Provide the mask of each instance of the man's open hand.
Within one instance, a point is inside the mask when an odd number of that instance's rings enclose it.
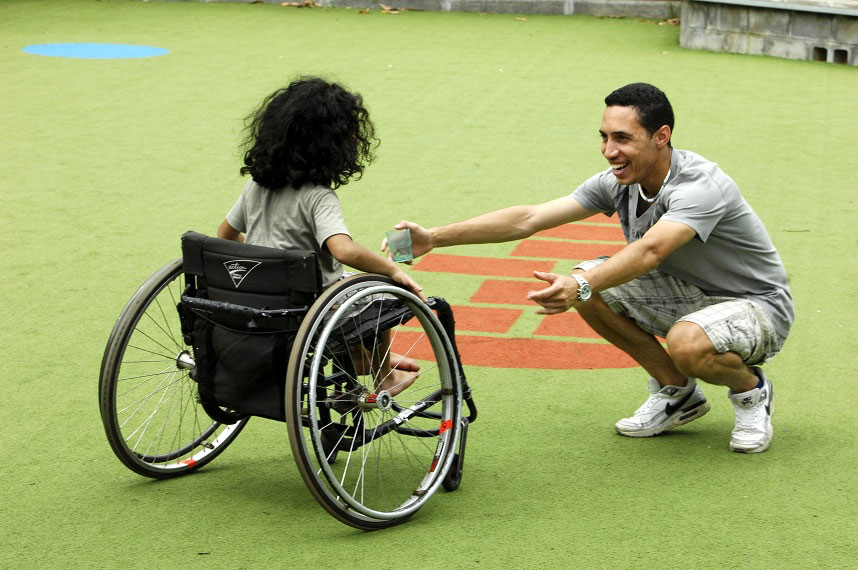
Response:
[[[528,292],[527,298],[541,305],[542,309],[538,310],[536,314],[558,314],[566,311],[577,303],[578,283],[573,277],[544,272],[534,271],[534,277],[548,283],[550,285],[543,289]]]

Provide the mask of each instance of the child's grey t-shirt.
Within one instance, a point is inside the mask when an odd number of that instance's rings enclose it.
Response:
[[[639,197],[638,185],[625,186],[618,184],[610,169],[591,177],[572,193],[573,197],[586,209],[611,215],[617,213],[628,244],[641,238],[647,230],[659,220],[679,222],[691,227],[698,235],[666,257],[658,269],[699,287],[707,294],[750,298],[757,301],[770,317],[779,335],[786,338],[794,318],[794,308],[784,266],[762,222],[742,196],[736,183],[714,163],[692,152],[673,149],[669,178],[656,200],[640,217],[636,216]]]
[[[292,249],[311,250],[317,254],[322,274],[323,286],[327,287],[340,279],[343,273],[343,265],[333,257],[324,246],[325,239],[337,234],[350,235],[344,221],[337,195],[332,189],[321,186],[308,185],[296,190],[288,187],[276,190],[270,190],[250,180],[245,186],[239,198],[226,217],[227,222],[238,231],[245,233],[247,243],[288,250]]]

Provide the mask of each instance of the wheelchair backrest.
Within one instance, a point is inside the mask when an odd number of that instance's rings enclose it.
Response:
[[[178,307],[186,342],[192,345],[195,367],[191,374],[198,384],[200,401],[207,413],[216,421],[231,423],[238,417],[222,410],[285,420],[284,382],[289,352],[301,321],[321,290],[321,277],[315,254],[311,251],[283,250],[241,243],[207,236],[194,232],[187,232],[182,237],[183,264],[187,285]]]
[[[314,252],[307,250],[284,250],[242,243],[208,236],[194,232],[186,232],[182,237],[182,244],[184,272],[200,297],[257,308],[284,308],[311,304],[321,290],[321,275]]]

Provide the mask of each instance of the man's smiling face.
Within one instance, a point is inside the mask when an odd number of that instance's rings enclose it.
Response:
[[[610,106],[605,109],[599,132],[602,139],[602,154],[607,159],[618,182],[623,185],[641,183],[648,189],[648,178],[652,177],[653,171],[659,156],[658,132],[650,135],[639,121],[637,110],[633,107],[621,106]]]

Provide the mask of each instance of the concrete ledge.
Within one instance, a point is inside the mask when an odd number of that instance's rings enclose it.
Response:
[[[577,0],[573,2],[574,10],[570,13],[591,15],[605,17],[624,17],[654,19],[664,19],[680,17],[681,1],[599,0]]]
[[[858,2],[841,0],[683,0],[680,45],[692,49],[775,56],[784,58],[831,62],[858,66]]]
[[[827,14],[833,14],[858,16],[858,3],[854,0],[696,0],[702,2],[707,2],[717,4],[725,4],[752,7],[769,8],[783,10],[813,12]]]
[[[490,13],[557,14],[565,15],[582,14],[604,17],[621,17],[655,19],[664,19],[678,17],[682,0],[314,0],[318,5],[329,7],[343,7],[379,9],[380,3],[396,9],[451,12],[452,11]],[[214,1],[219,2],[253,3],[257,0],[200,0],[206,2]],[[286,0],[263,0],[267,4],[281,4]]]

